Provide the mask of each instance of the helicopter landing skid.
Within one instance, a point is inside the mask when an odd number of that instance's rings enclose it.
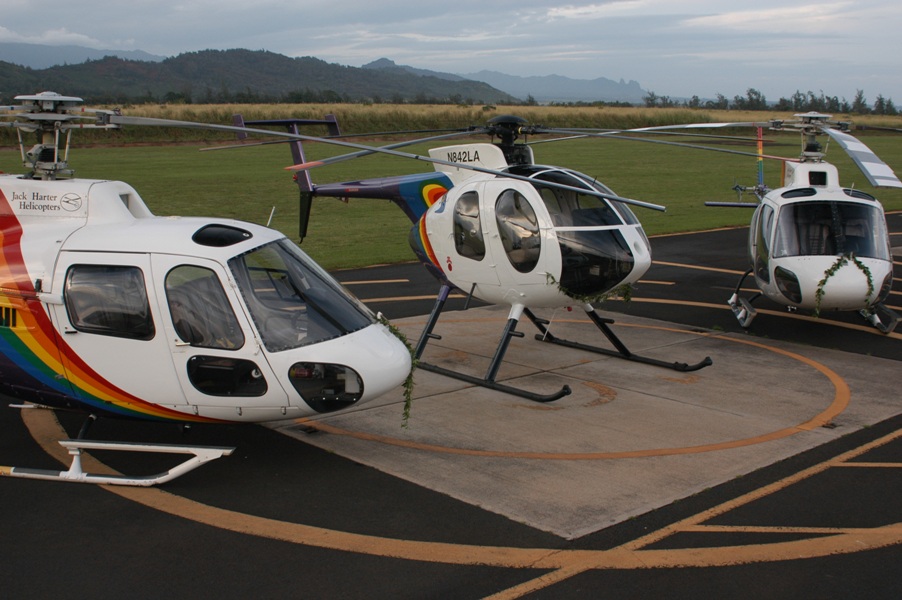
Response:
[[[731,310],[743,328],[748,329],[758,312],[752,307],[751,302],[758,298],[761,294],[756,294],[750,300],[739,296],[742,285],[747,277],[752,274],[752,269],[748,269],[742,276],[739,281],[733,294],[728,301]]]
[[[734,294],[728,302],[732,312],[737,319],[739,323],[744,329],[748,329],[758,312],[752,306],[749,300]]]
[[[496,382],[496,377],[504,355],[512,337],[523,337],[524,333],[516,331],[517,319],[509,318],[491,363],[484,378],[476,377],[420,361],[418,361],[430,339],[442,339],[432,332],[451,290],[450,285],[442,284],[434,306],[428,318],[427,323],[414,351],[414,357],[417,361],[417,368],[436,373],[475,385],[517,396],[535,402],[544,403],[557,400],[571,393],[571,389],[567,384],[556,392],[547,395],[531,392]]]
[[[168,482],[208,462],[232,453],[235,448],[227,447],[201,446],[184,446],[165,444],[145,444],[122,442],[95,441],[79,439],[59,440],[61,445],[67,449],[72,458],[71,467],[66,471],[60,471],[15,467],[0,467],[0,475],[20,478],[101,484],[147,487]],[[121,475],[96,474],[86,473],[82,470],[81,455],[82,450],[109,450],[189,454],[193,456],[169,470],[155,475],[133,477]]]
[[[645,364],[667,368],[682,372],[691,372],[713,364],[712,358],[708,357],[697,363],[691,364],[680,362],[669,362],[633,354],[608,325],[614,322],[613,319],[601,317],[594,310],[586,311],[587,315],[612,344],[616,350],[607,349],[562,339],[553,335],[547,328],[549,321],[538,317],[528,309],[524,309],[524,315],[531,320],[541,333],[534,336],[537,340],[572,348],[624,359]]]
[[[416,367],[432,372],[463,381],[467,383],[513,395],[536,402],[543,403],[552,402],[572,393],[569,385],[564,385],[560,390],[554,393],[545,395],[531,392],[499,383],[493,379],[483,379],[427,363],[419,362]]]
[[[892,333],[896,327],[900,319],[899,315],[881,303],[866,309],[859,311],[862,317],[884,334]]]

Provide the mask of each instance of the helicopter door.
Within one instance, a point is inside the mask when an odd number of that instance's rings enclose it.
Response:
[[[154,301],[149,257],[145,254],[61,252],[54,280],[62,282],[63,303],[53,305],[54,321],[63,341],[74,354],[63,351],[63,363],[77,397],[91,404],[103,406],[103,402],[119,403],[128,410],[134,409],[129,395],[154,403],[175,408],[185,405],[185,399],[171,361],[169,348],[161,326],[162,319]]]
[[[256,416],[274,418],[288,406],[288,397],[261,351],[228,277],[221,265],[212,261],[169,255],[152,255],[155,291],[161,311],[160,336],[166,339],[171,357],[188,403],[196,406],[201,415],[225,418],[243,417],[251,420]]]
[[[774,218],[774,209],[768,205],[761,205],[756,211],[750,231],[750,255],[753,265],[756,279],[766,284],[770,282],[769,264],[770,260],[770,242],[773,230]]]
[[[487,183],[485,187],[484,214],[495,214],[494,222],[488,219],[484,221],[487,239],[495,239],[492,249],[500,280],[517,281],[518,285],[527,284],[536,284],[543,285],[547,283],[546,268],[543,261],[546,253],[542,230],[550,230],[550,223],[543,222],[547,219],[547,212],[532,186],[527,187],[524,192],[509,181]]]
[[[447,249],[449,255],[443,266],[447,269],[454,269],[454,281],[459,284],[476,284],[482,286],[496,287],[499,283],[496,271],[493,267],[491,256],[487,250],[487,221],[491,219],[492,211],[486,212],[483,199],[484,195],[479,192],[481,185],[460,194],[449,209],[435,215],[434,218],[452,219],[451,228],[453,232],[453,249]],[[436,224],[435,229],[440,231],[447,228]]]

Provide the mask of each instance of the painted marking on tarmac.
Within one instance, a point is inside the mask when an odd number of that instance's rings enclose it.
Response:
[[[674,281],[668,281],[650,280],[646,280],[642,279],[637,282],[637,284],[663,285],[668,286],[674,285],[677,283]]]
[[[767,496],[834,467],[877,468],[900,467],[899,463],[848,463],[855,457],[902,437],[902,431],[897,431],[847,453],[620,546],[606,550],[580,550],[497,547],[403,540],[358,534],[259,517],[203,504],[154,488],[125,488],[106,486],[105,490],[154,509],[217,528],[304,545],[399,559],[466,565],[486,565],[519,569],[551,569],[548,573],[490,597],[498,600],[519,597],[548,587],[590,570],[613,569],[729,566],[748,563],[806,559],[871,550],[902,543],[902,523],[870,528],[795,528],[759,526],[727,529],[735,531],[784,533],[790,531],[821,536],[816,538],[766,544],[658,550],[646,549],[654,543],[681,532],[718,532],[726,529],[703,524],[707,520]],[[69,436],[49,411],[26,411],[21,415],[31,434],[44,450],[65,465],[71,457],[56,441]],[[86,452],[83,457],[84,466],[95,472],[116,472]],[[693,305],[727,310],[725,305],[632,298],[636,301]],[[659,262],[664,265],[740,274],[736,271]],[[810,317],[760,309],[764,313],[816,321]],[[830,322],[835,325],[874,332],[869,328]],[[754,342],[742,341],[751,345],[765,346]],[[836,394],[831,408],[837,408]]]
[[[809,431],[828,424],[846,409],[851,397],[849,387],[841,377],[823,364],[796,353],[750,340],[716,336],[720,340],[738,343],[772,352],[803,363],[816,370],[826,377],[834,387],[834,396],[829,406],[806,422],[748,438],[693,446],[669,448],[651,448],[642,450],[570,453],[562,452],[501,451],[497,450],[443,446],[377,434],[348,430],[323,422],[305,418],[297,419],[296,423],[327,433],[349,437],[354,439],[434,453],[499,458],[557,460],[605,460],[685,455],[711,452],[744,447],[782,439],[803,431]],[[621,326],[688,334],[711,338],[713,334],[659,326],[624,324]],[[465,323],[496,321],[498,319],[448,319],[445,323]],[[562,323],[591,323],[585,319],[557,319]]]
[[[409,283],[410,281],[409,279],[405,279],[386,279],[346,281],[339,282],[346,286],[351,285],[377,285],[388,284]]]
[[[703,522],[784,489],[836,466],[842,466],[858,456],[902,437],[900,430],[841,455],[614,548],[605,550],[573,550],[554,548],[527,548],[473,545],[407,540],[359,534],[260,517],[204,504],[154,488],[133,488],[106,486],[105,490],[150,508],[220,529],[309,546],[390,558],[448,564],[490,566],[517,569],[545,569],[551,572],[491,596],[497,600],[518,598],[591,570],[732,566],[742,564],[815,558],[873,550],[902,543],[902,522],[870,528],[820,528],[798,531],[818,535],[814,538],[762,544],[663,549],[647,549],[654,543],[682,532],[719,531],[723,528],[709,529]],[[32,436],[50,454],[65,465],[69,454],[55,441],[68,436],[50,411],[25,411],[22,417]],[[86,453],[83,457],[84,465],[94,472],[116,472]],[[765,526],[768,531],[783,533],[785,529]]]
[[[809,322],[849,329],[894,339],[902,339],[902,334],[894,332],[884,334],[872,326],[866,325],[857,325],[833,320],[823,317],[817,317],[788,312],[759,308],[755,310],[760,314],[765,314],[778,317],[801,320]],[[721,310],[731,310],[725,302],[723,305],[703,302],[648,298],[641,298],[633,296],[630,300],[632,302],[653,303],[686,306],[702,308],[711,308]]]
[[[654,260],[652,265],[658,265],[667,266],[690,269],[739,275],[743,275],[745,271],[736,271],[738,270],[709,267],[704,266]]]
[[[367,303],[384,302],[396,302],[418,300],[433,300],[437,297],[433,294],[431,295],[403,296],[361,299],[361,302]],[[448,299],[463,299],[467,297],[461,294],[449,294]]]

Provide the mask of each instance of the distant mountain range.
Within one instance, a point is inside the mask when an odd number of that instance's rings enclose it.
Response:
[[[53,66],[78,64],[93,60],[98,60],[108,56],[113,56],[126,60],[160,62],[166,58],[150,54],[143,51],[99,50],[75,45],[53,46],[23,43],[0,43],[0,61],[11,63],[35,69],[45,69]]]
[[[521,77],[490,71],[460,75],[402,66],[384,57],[358,68],[328,63],[312,57],[292,58],[265,51],[236,50],[191,52],[169,58],[138,51],[99,50],[77,46],[51,46],[16,43],[0,43],[0,92],[4,97],[47,89],[88,97],[94,102],[147,99],[162,100],[184,99],[195,102],[247,100],[332,101],[349,100],[500,103],[534,102],[620,102],[642,104],[646,93],[636,81],[615,81],[604,78],[581,80],[554,75]]]
[[[557,75],[521,77],[488,70],[463,75],[437,72],[406,66],[399,66],[389,59],[383,58],[362,66],[365,69],[401,70],[422,76],[429,75],[452,81],[468,80],[481,81],[522,100],[531,97],[539,103],[558,102],[625,102],[635,104],[642,104],[647,93],[636,81],[615,81],[605,78],[600,78],[589,80],[575,79]]]

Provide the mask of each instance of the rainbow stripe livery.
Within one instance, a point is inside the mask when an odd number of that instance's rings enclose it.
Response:
[[[341,409],[384,393],[400,384],[410,371],[410,356],[405,346],[329,276],[280,233],[251,223],[201,218],[165,218],[153,216],[134,189],[120,181],[42,180],[0,175],[0,391],[16,398],[52,407],[79,409],[98,415],[182,422],[260,422],[294,418]],[[437,187],[419,187],[421,205],[434,200]]]

